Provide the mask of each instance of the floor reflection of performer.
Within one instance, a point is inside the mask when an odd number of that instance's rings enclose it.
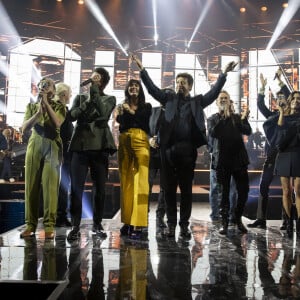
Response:
[[[60,279],[57,277],[56,266],[56,262],[55,249],[53,240],[45,240],[44,244],[38,246],[36,238],[25,239],[24,257],[23,280],[40,280],[55,281]],[[39,276],[39,274],[40,264],[41,266],[41,272]]]
[[[209,275],[210,271],[209,258],[209,249],[207,244],[209,243],[208,236],[208,228],[207,224],[192,224],[191,227],[192,233],[195,243],[192,247],[191,253],[192,255],[192,271],[191,282],[193,286],[196,285],[205,284],[209,283]]]
[[[259,277],[261,281],[261,285],[263,290],[263,295],[267,299],[271,299],[271,297],[278,296],[276,283],[272,275],[272,272],[274,268],[274,264],[278,258],[279,254],[279,250],[276,246],[276,241],[267,241],[266,236],[259,236],[257,240],[258,262]]]
[[[294,257],[295,266],[292,272],[292,283],[291,290],[292,296],[296,298],[296,299],[300,299],[300,291],[299,287],[300,281],[300,250],[299,245],[296,246],[296,251]]]
[[[71,245],[69,257],[69,274],[68,278],[69,282],[67,286],[59,298],[59,300],[85,300],[85,295],[83,292],[83,287],[81,275],[81,262],[83,258],[83,257],[86,253],[87,252],[85,248],[81,249],[79,243],[76,243]]]
[[[191,254],[187,244],[183,243],[177,243],[173,240],[157,239],[158,253],[159,261],[157,273],[157,283],[161,298],[157,299],[188,300],[192,300],[191,271]]]
[[[208,291],[209,299],[246,299],[246,286],[248,277],[246,265],[246,257],[247,251],[245,235],[239,236],[235,235],[229,238],[232,246],[226,241],[222,239],[216,251],[209,251],[211,271],[210,277],[214,278],[214,282],[210,284],[211,289]]]
[[[32,239],[25,239],[24,256],[23,276],[23,280],[37,280],[38,278],[38,272],[37,274],[38,267],[37,242],[35,238],[30,238]]]
[[[291,243],[283,243],[283,247],[284,255],[282,265],[282,269],[281,276],[279,280],[278,291],[280,299],[300,299],[300,290],[299,286],[300,282],[300,255],[298,242],[295,251]]]
[[[56,264],[56,268],[57,280],[65,280],[67,276],[68,262],[66,250],[66,228],[60,228],[55,237],[55,244],[56,242],[55,248]]]
[[[93,235],[93,239],[92,260],[92,278],[89,289],[87,295],[87,300],[105,300],[104,287],[103,281],[104,277],[103,256],[102,250],[100,246],[101,246],[102,239],[95,235]]]
[[[148,252],[148,245],[143,243],[138,243],[134,245],[130,244],[124,244],[120,246],[120,251],[119,284],[116,293],[116,299],[134,299],[145,300],[149,299],[148,295],[147,282]]]

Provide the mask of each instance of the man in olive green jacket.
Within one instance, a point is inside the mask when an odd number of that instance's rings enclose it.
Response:
[[[104,239],[107,236],[102,227],[102,221],[105,197],[105,185],[108,175],[108,157],[117,151],[111,131],[108,124],[112,112],[116,105],[116,98],[113,96],[105,95],[103,91],[110,79],[109,73],[103,68],[96,68],[91,77],[90,95],[79,94],[74,100],[70,113],[72,121],[77,121],[74,129],[69,148],[72,153],[71,168],[71,187],[70,208],[72,228],[68,235],[68,240],[75,240],[79,238],[80,234],[79,230],[82,213],[82,197],[87,174],[89,169],[92,182],[93,227],[93,232]]]

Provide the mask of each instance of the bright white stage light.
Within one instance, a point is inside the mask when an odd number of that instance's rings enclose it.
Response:
[[[298,0],[290,0],[288,4],[288,7],[284,9],[283,13],[280,18],[278,23],[272,36],[267,46],[266,50],[270,50],[280,35],[286,27],[290,21],[296,13],[300,6],[300,1]]]
[[[156,46],[158,41],[157,24],[157,9],[156,0],[152,0],[152,6],[153,16],[154,32],[154,40]]]
[[[0,72],[6,76],[7,78],[8,74],[8,65],[6,63],[5,64],[3,60],[0,60]]]
[[[96,0],[86,0],[85,3],[89,10],[97,20],[104,28],[108,33],[115,41],[126,56],[128,56],[128,54],[126,50],[121,44],[113,31],[110,25],[107,21],[105,17],[99,7],[95,1]]]
[[[205,5],[201,14],[198,20],[191,37],[188,43],[188,49],[194,37],[200,26],[207,14],[214,0],[207,0],[205,3]]]

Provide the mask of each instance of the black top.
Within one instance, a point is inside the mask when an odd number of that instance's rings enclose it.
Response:
[[[127,131],[129,129],[133,128],[137,128],[141,129],[147,133],[148,134],[150,134],[149,123],[149,119],[151,114],[152,108],[151,104],[149,103],[144,104],[146,105],[140,105],[135,112],[135,114],[132,114],[125,110],[124,110],[122,115],[118,115],[116,119],[119,124],[119,129],[120,133]]]
[[[238,169],[245,167],[249,164],[249,160],[246,148],[243,139],[243,135],[249,135],[253,132],[247,118],[242,120],[239,114],[234,114],[230,117],[225,119],[221,117],[218,112],[210,117],[207,121],[208,132],[212,139],[213,144],[212,147],[212,159],[211,168],[215,170],[222,168],[228,168],[233,170]]]

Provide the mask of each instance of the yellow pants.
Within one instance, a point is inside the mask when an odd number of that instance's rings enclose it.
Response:
[[[149,186],[148,177],[149,167],[150,149],[147,133],[140,129],[132,128],[125,132],[120,134],[119,139],[118,158],[120,179],[121,213],[121,222],[130,225],[148,227],[148,208]]]

